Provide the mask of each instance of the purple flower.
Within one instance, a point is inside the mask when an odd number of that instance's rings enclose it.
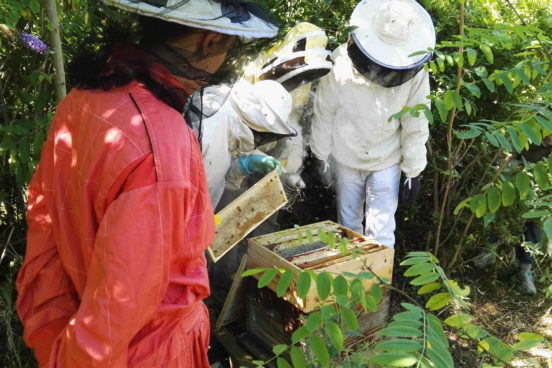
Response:
[[[49,47],[42,41],[36,37],[28,33],[22,32],[21,31],[20,38],[20,39],[25,46],[35,52],[41,54],[49,50]]]

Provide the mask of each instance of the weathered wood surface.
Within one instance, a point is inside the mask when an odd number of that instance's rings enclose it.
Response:
[[[215,327],[217,330],[228,324],[238,320],[243,316],[245,309],[245,305],[244,300],[246,296],[246,279],[239,276],[246,270],[247,262],[247,254],[242,259],[242,260],[234,277],[234,279],[218,319]]]

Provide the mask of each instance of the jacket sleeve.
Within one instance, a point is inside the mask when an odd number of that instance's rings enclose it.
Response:
[[[311,151],[318,159],[327,160],[332,151],[332,139],[334,119],[338,102],[339,89],[335,80],[333,70],[329,74],[320,79],[314,99],[313,105],[314,113],[312,121],[310,144]]]
[[[167,288],[172,243],[183,237],[183,229],[187,223],[190,186],[185,183],[171,182],[152,184],[122,193],[110,204],[99,225],[86,283],[78,310],[54,343],[50,360],[50,367],[93,367],[118,368],[127,367],[129,343],[150,318],[160,305]]]
[[[18,292],[17,305],[17,311],[24,328],[24,339],[28,346],[34,350],[35,357],[41,367],[45,366],[49,360],[52,343],[68,323],[72,315],[76,312],[78,305],[78,299],[69,277],[62,266],[54,236],[51,218],[48,213],[48,206],[40,186],[42,166],[39,166],[29,187],[29,197],[27,209],[27,222],[28,226],[27,239],[28,244],[24,263],[19,272],[16,283]]]
[[[299,172],[302,165],[305,154],[303,133],[302,132],[302,128],[299,123],[302,115],[302,108],[292,112],[288,121],[288,125],[289,125],[298,132],[296,136],[283,139],[280,144],[282,148],[281,153],[277,158],[280,159],[284,168],[288,174],[296,174]]]
[[[401,154],[402,158],[401,165],[401,170],[405,173],[406,177],[416,177],[424,170],[427,164],[426,149],[425,145],[429,136],[428,121],[422,111],[418,117],[413,117],[408,114],[401,118]],[[424,104],[429,107],[430,103],[427,97],[430,93],[429,86],[429,77],[426,71],[422,69],[413,80],[411,80],[409,97],[407,105],[411,107],[420,104]]]

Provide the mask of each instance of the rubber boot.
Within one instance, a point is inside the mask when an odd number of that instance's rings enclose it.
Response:
[[[518,275],[520,280],[521,291],[529,295],[535,295],[537,292],[534,282],[532,273],[531,268],[531,264],[522,264]]]
[[[486,249],[484,249],[479,255],[474,258],[473,263],[473,264],[476,268],[481,270],[486,268],[496,263],[496,258],[494,253]]]

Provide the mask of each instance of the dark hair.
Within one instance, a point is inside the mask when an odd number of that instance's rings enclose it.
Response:
[[[132,44],[135,37],[131,30],[124,30],[114,27],[110,27],[100,36],[92,37],[92,39],[85,40],[83,49],[72,61],[68,67],[68,78],[70,84],[79,89],[97,89],[110,90],[111,88],[124,86],[134,80],[143,83],[149,91],[166,104],[180,111],[182,107],[182,92],[166,86],[154,80],[151,76],[147,67],[151,60],[143,59],[124,62],[113,62],[108,64],[108,60],[112,54],[115,46],[126,44]],[[139,38],[137,47],[145,46],[164,42],[170,39],[196,31],[187,27],[150,17],[140,17],[138,34]],[[95,51],[90,45],[97,45]]]

